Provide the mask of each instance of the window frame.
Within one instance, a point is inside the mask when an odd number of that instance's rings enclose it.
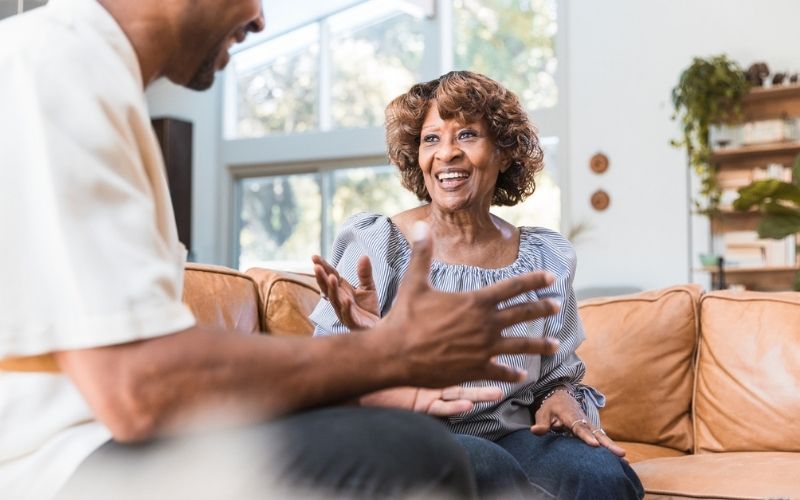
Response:
[[[230,138],[230,125],[236,121],[236,84],[234,71],[226,69],[223,76],[223,83],[218,104],[223,122],[220,131],[219,162],[223,167],[221,215],[222,229],[221,259],[226,265],[237,268],[239,254],[239,233],[241,222],[236,211],[239,205],[238,182],[242,178],[333,170],[337,169],[386,163],[384,127],[380,126],[361,128],[337,129],[290,134],[273,134],[255,138]],[[555,0],[558,26],[555,42],[555,54],[558,61],[555,78],[559,94],[558,103],[553,107],[533,110],[532,117],[541,137],[558,137],[558,145],[556,151],[559,166],[554,173],[561,192],[560,220],[562,229],[571,226],[569,207],[570,190],[567,124],[569,105],[567,54],[568,6],[566,0]],[[422,17],[422,32],[425,46],[420,71],[422,81],[431,80],[453,69],[453,19],[452,0],[433,0],[434,9]],[[322,44],[326,29],[320,29],[320,63],[324,64],[326,50]],[[363,0],[322,17],[328,17],[370,0]],[[319,17],[295,28],[322,21]],[[320,88],[324,87],[324,76],[320,80]],[[281,36],[291,30],[287,30],[272,37]],[[320,93],[328,90],[318,90],[317,99],[321,98]],[[254,46],[248,43],[241,50]]]

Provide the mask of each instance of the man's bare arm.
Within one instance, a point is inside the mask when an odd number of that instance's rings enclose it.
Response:
[[[305,408],[341,401],[383,388],[404,385],[442,387],[474,379],[519,380],[524,375],[492,361],[500,353],[554,353],[557,344],[545,339],[502,338],[501,329],[515,323],[532,320],[557,312],[558,305],[548,301],[523,304],[498,311],[498,303],[529,290],[546,287],[553,279],[545,273],[530,273],[472,293],[444,293],[432,289],[427,280],[431,255],[431,241],[425,236],[415,244],[411,262],[392,311],[370,330],[325,338],[291,338],[237,334],[197,327],[162,337],[106,347],[59,352],[55,356],[62,370],[72,379],[98,417],[111,431],[117,441],[134,441],[190,428],[194,425],[246,423],[282,415]]]

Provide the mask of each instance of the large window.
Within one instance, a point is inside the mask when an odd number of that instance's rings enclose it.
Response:
[[[323,9],[265,36],[234,54],[226,74],[224,143],[221,156],[231,173],[234,197],[228,262],[241,268],[256,266],[309,271],[311,254],[327,255],[343,221],[357,212],[370,211],[391,215],[420,203],[402,187],[394,168],[384,164],[383,113],[388,102],[417,82],[430,80],[452,69],[467,69],[487,74],[517,93],[539,129],[546,155],[545,170],[538,176],[536,194],[517,207],[494,207],[492,212],[514,224],[562,228],[559,154],[564,121],[561,117],[557,56],[558,0],[361,0],[278,5],[266,0],[268,23],[270,8],[282,11]]]
[[[236,113],[228,113],[236,122],[226,124],[228,137],[256,137],[276,133],[292,133],[348,127],[380,126],[383,122],[383,110],[390,99],[399,94],[421,78],[420,70],[423,48],[421,13],[404,1],[372,0],[314,21],[235,55],[230,63],[234,75],[236,97],[228,102],[235,102]]]
[[[243,178],[237,181],[237,208],[240,224],[238,230],[238,268],[245,269],[256,266],[292,270],[309,271],[311,263],[310,259],[313,254],[327,255],[337,231],[349,216],[361,212],[373,212],[390,215],[415,206],[419,203],[411,193],[402,188],[395,168],[387,166],[323,169],[308,173]]]

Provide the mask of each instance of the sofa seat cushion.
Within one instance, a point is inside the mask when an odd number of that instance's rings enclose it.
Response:
[[[198,325],[217,327],[226,330],[235,330],[246,333],[258,333],[262,331],[259,309],[258,292],[254,280],[243,273],[225,267],[201,264],[187,264],[185,268],[183,302],[190,308],[196,319]]]
[[[253,268],[246,271],[247,275],[253,278],[257,284],[261,299],[262,315],[264,319],[265,330],[271,334],[281,336],[311,336],[315,327],[308,317],[320,299],[320,293],[314,277],[308,274],[276,271],[260,268]]]
[[[800,454],[781,452],[733,452],[725,453],[703,454],[669,458],[658,458],[636,463],[632,465],[644,485],[648,498],[698,498],[733,499],[796,498],[800,490]]]
[[[695,285],[686,285],[623,296],[582,301],[579,305],[579,312],[586,334],[586,339],[577,352],[586,364],[587,371],[584,380],[607,396],[607,405],[601,412],[602,425],[613,439],[658,445],[685,452],[690,452],[693,446],[690,412],[693,382],[693,360],[697,336],[697,306],[701,289]]]
[[[698,452],[780,451],[785,452],[800,452],[800,320],[800,292],[773,293],[720,291],[706,294],[700,302],[701,331],[697,367],[697,379],[695,403],[695,441]]]
[[[643,443],[633,442],[617,441],[617,444],[621,446],[626,452],[625,458],[631,463],[633,463],[656,458],[684,456],[686,453],[667,447]]]

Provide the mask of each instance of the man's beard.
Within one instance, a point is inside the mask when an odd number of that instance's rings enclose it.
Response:
[[[216,69],[216,62],[222,50],[225,50],[225,41],[223,40],[204,58],[196,71],[190,80],[185,86],[190,89],[200,91],[206,90],[212,86],[214,81]]]

